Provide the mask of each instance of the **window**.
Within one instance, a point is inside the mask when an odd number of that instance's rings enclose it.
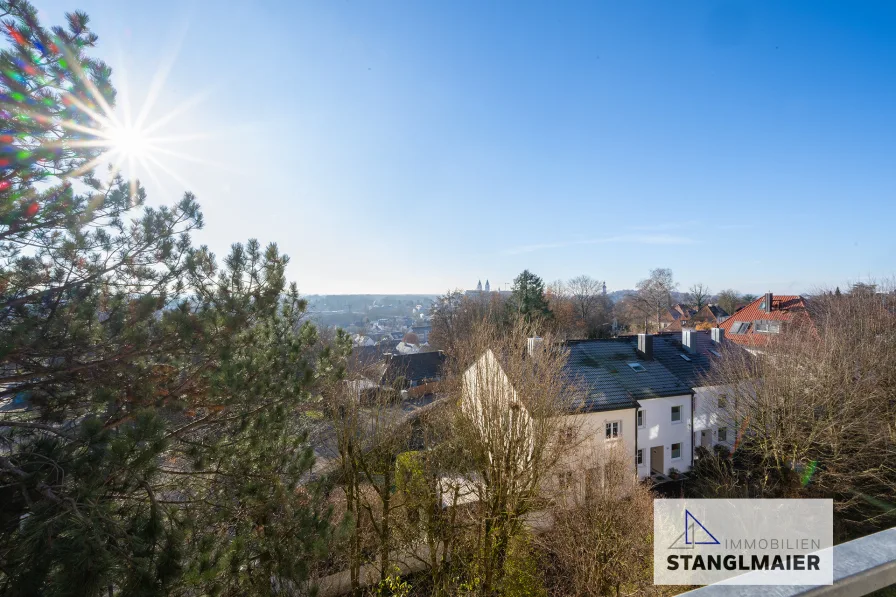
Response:
[[[727,396],[723,394],[719,396],[718,401],[718,408],[722,409],[727,407]]]
[[[637,465],[641,467],[644,463],[643,462],[643,449],[638,449],[636,455],[637,461]]]
[[[673,423],[677,423],[681,422],[681,406],[671,406],[671,420]]]
[[[635,372],[642,372],[646,371],[645,367],[639,363],[635,362],[636,363],[628,363],[628,366],[632,368]]]
[[[775,334],[780,332],[780,321],[761,320],[757,320],[754,324],[754,328],[756,332],[761,333],[775,333]]]
[[[688,356],[684,354],[680,354],[679,356],[684,360],[688,362],[691,362],[692,359]]]
[[[643,428],[645,425],[645,411],[641,409],[640,408],[637,412],[637,424],[638,428]]]
[[[747,333],[751,322],[735,322],[731,328],[731,333],[736,334],[742,334]]]
[[[675,443],[671,445],[671,457],[674,461],[681,458],[681,451],[682,443]]]
[[[725,427],[722,427],[718,428],[718,441],[721,442],[726,442],[727,440],[727,428]]]
[[[608,421],[605,425],[606,440],[616,439],[619,437],[621,428],[621,421]]]
[[[721,353],[720,353],[714,349],[709,349],[709,352],[716,356],[717,357],[721,357]]]

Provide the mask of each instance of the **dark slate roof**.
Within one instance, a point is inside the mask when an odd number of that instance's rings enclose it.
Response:
[[[352,348],[350,363],[355,367],[363,369],[374,365],[385,360],[387,356],[379,346],[358,346]]]
[[[693,332],[697,342],[697,353],[691,353],[682,345],[681,334],[669,335],[655,335],[653,341],[653,351],[654,359],[660,363],[683,383],[692,388],[702,385],[701,375],[707,373],[712,365],[710,349],[714,347],[708,332]],[[633,345],[637,345],[637,339],[633,339]],[[689,360],[683,359],[682,355],[686,356]]]
[[[656,360],[646,360],[639,357],[635,346],[629,338],[608,340],[572,341],[566,343],[571,353],[564,369],[569,378],[582,385],[586,394],[583,404],[579,405],[587,412],[593,412],[637,407],[639,399],[691,394],[691,388],[670,372],[663,364]],[[644,370],[636,371],[628,363],[638,363]]]
[[[724,309],[719,306],[714,304],[710,304],[703,307],[707,309],[716,317],[726,317],[729,315]]]
[[[413,354],[398,354],[392,355],[388,363],[383,377],[384,383],[402,377],[409,382],[422,382],[441,378],[441,369],[445,361],[445,354],[440,351],[432,351]]]

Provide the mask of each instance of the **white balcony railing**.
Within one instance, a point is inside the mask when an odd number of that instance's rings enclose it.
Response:
[[[733,585],[711,585],[682,594],[688,597],[748,597],[759,595],[774,597],[854,597],[866,595],[883,588],[896,584],[896,527],[842,544],[834,546],[834,584],[821,586],[767,586]]]

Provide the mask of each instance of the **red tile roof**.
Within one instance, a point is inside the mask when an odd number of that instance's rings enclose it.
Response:
[[[720,327],[725,330],[725,337],[738,344],[750,346],[765,345],[772,335],[760,332],[755,332],[753,322],[759,320],[767,320],[788,322],[793,320],[797,314],[806,314],[806,301],[800,295],[773,295],[771,312],[761,311],[760,306],[765,299],[765,294],[741,309],[722,323]],[[751,324],[746,333],[736,334],[731,332],[733,325],[738,322],[746,322]]]
[[[660,330],[663,332],[682,332],[682,319],[677,319]]]

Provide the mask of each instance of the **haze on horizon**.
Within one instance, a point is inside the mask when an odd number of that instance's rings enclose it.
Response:
[[[894,139],[896,128],[896,5],[887,2],[817,3],[704,2],[687,4],[549,3],[510,4],[377,2],[315,3],[266,2],[237,12],[210,1],[137,3],[79,1],[101,38],[96,53],[114,66],[113,83],[137,107],[158,90],[155,115],[186,105],[166,125],[167,131],[201,131],[165,160],[173,173],[143,180],[152,205],[169,204],[191,189],[203,207],[207,228],[196,237],[222,255],[232,240],[256,237],[264,243],[275,241],[292,259],[287,275],[307,294],[441,293],[487,280],[503,289],[525,267],[549,281],[584,274],[606,280],[609,290],[631,288],[654,267],[671,267],[683,290],[694,281],[751,292],[799,293],[855,281],[893,276],[896,261]],[[38,2],[46,22],[57,22],[72,5],[66,0]]]

